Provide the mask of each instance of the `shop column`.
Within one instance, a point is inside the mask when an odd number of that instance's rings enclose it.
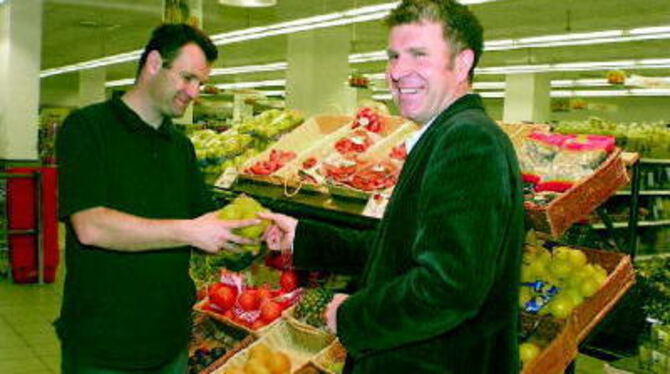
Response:
[[[202,28],[202,0],[163,0],[163,21],[166,23],[186,23],[199,28]],[[173,119],[175,123],[184,124],[193,124],[193,102],[187,108],[182,117]]]
[[[106,71],[104,67],[100,68],[81,70],[79,73],[79,106],[82,107],[95,103],[104,101],[106,99],[105,90]]]
[[[39,95],[41,51],[42,17],[42,0],[11,0],[0,5],[0,159],[17,160],[36,160],[38,156],[37,148]]]
[[[550,81],[547,74],[511,74],[506,76],[506,87],[505,92],[503,122],[515,122],[526,121],[538,123],[548,122],[550,118]]]
[[[327,113],[334,113],[349,114],[355,109],[356,99],[355,90],[350,89],[347,81],[350,71],[348,60],[350,49],[351,30],[348,26],[306,31],[289,35],[287,56],[288,68],[286,75],[286,108],[304,110],[306,116]]]

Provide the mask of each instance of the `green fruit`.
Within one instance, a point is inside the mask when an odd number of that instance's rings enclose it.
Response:
[[[586,255],[582,251],[575,249],[571,250],[568,254],[568,260],[571,264],[573,268],[580,268],[586,265],[587,261],[587,259]]]
[[[241,245],[240,248],[242,252],[245,252],[254,254],[254,255],[260,252],[261,247],[260,244],[249,244],[245,245]]]
[[[567,318],[571,313],[575,306],[573,299],[569,296],[564,294],[557,294],[554,298],[548,305],[550,313],[555,317],[561,319]]]
[[[519,346],[519,352],[521,361],[525,364],[531,361],[540,354],[540,348],[536,345],[532,343],[527,342],[523,343]]]
[[[554,259],[549,265],[549,270],[551,274],[559,278],[563,278],[568,276],[568,274],[572,271],[572,267],[568,261],[560,259]]]
[[[570,288],[562,290],[561,293],[564,293],[571,298],[575,307],[581,305],[581,302],[582,304],[584,298],[579,289]]]
[[[580,290],[581,294],[585,297],[590,297],[594,295],[598,290],[600,288],[600,284],[599,284],[597,279],[592,278],[590,279],[585,279],[580,288]]]
[[[219,210],[217,215],[218,219],[223,220],[236,220],[238,216],[235,206],[231,204],[224,207]]]
[[[234,220],[253,219],[258,218],[257,215],[260,212],[268,212],[262,205],[252,198],[245,195],[240,195],[231,202],[231,203],[219,210],[218,218],[222,220]],[[235,233],[243,237],[254,239],[259,238],[265,231],[270,224],[270,220],[261,220],[261,224],[240,228],[235,230]]]

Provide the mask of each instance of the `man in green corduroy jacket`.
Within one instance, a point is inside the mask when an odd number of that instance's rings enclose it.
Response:
[[[264,216],[276,221],[266,237],[272,249],[293,249],[294,263],[298,267],[334,269],[362,273],[361,288],[351,295],[337,294],[326,310],[327,325],[335,332],[349,353],[345,373],[518,373],[517,310],[520,261],[523,239],[522,189],[516,157],[509,139],[487,115],[479,95],[469,94],[474,70],[483,48],[482,29],[478,21],[466,7],[452,0],[405,0],[390,14],[387,79],[390,89],[402,115],[420,124],[422,128],[407,144],[409,154],[384,214],[376,230],[371,233],[355,232],[272,213]]]

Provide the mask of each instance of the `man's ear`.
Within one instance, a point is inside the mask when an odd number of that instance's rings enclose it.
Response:
[[[467,81],[469,78],[469,72],[474,63],[474,53],[471,49],[467,49],[462,51],[456,56],[455,63],[456,73],[459,81]]]
[[[162,58],[158,50],[151,50],[147,56],[146,65],[145,63],[145,68],[150,75],[155,75],[162,67],[163,63]]]

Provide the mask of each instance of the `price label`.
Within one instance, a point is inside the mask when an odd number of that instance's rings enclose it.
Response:
[[[235,182],[239,174],[236,168],[232,167],[227,167],[218,179],[215,184],[215,186],[226,189],[231,187]]]
[[[369,217],[377,218],[381,219],[383,215],[389,200],[389,195],[380,193],[376,193],[371,195],[364,209],[362,214]]]

